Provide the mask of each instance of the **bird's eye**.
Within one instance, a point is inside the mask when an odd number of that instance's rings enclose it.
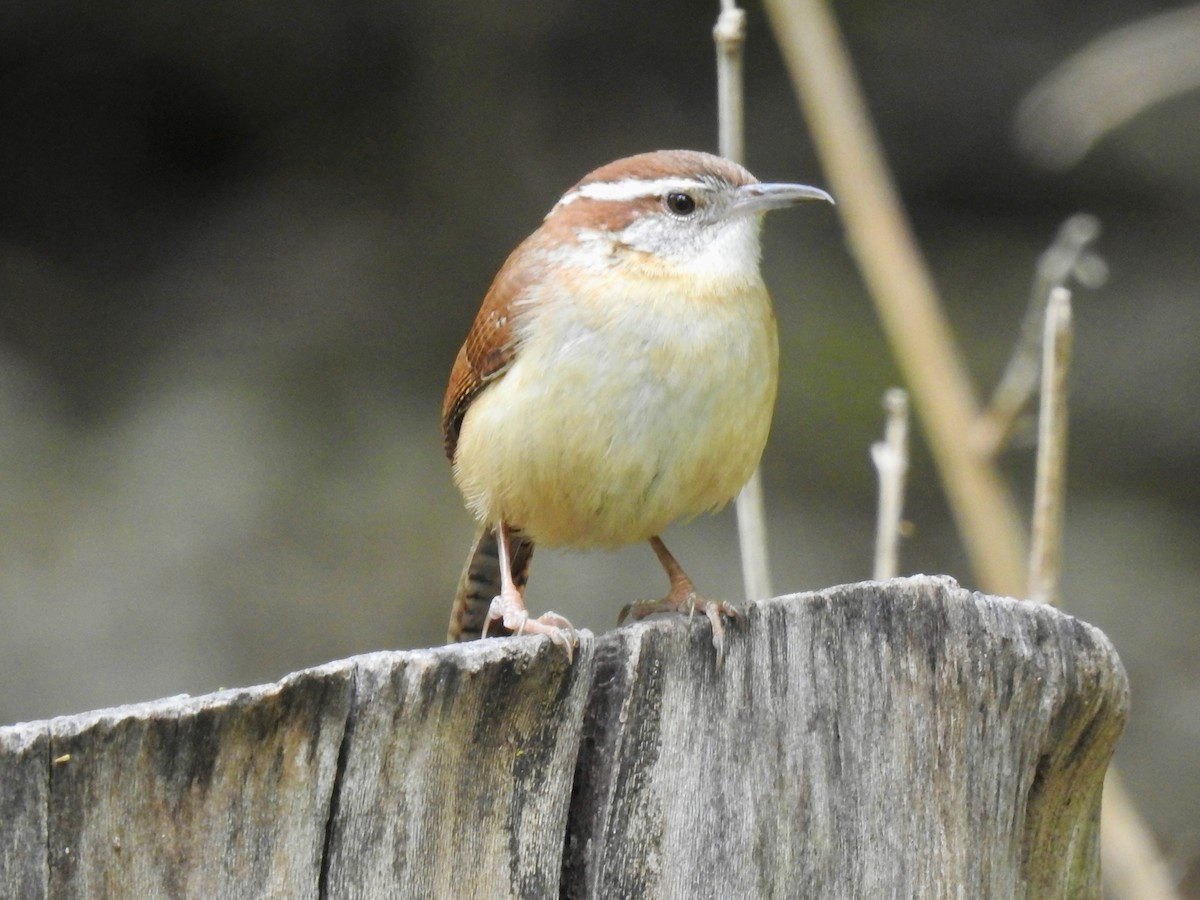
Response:
[[[679,216],[687,216],[694,212],[696,208],[696,200],[689,194],[681,192],[672,192],[665,195],[665,204],[668,210],[672,213]]]

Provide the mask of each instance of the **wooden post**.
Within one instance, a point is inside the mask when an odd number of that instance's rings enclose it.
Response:
[[[592,643],[585,637],[570,667],[562,652],[537,639],[482,642],[428,651],[371,654],[297,673],[277,684],[192,698],[177,698],[0,730],[0,898],[238,898],[552,896],[559,881],[562,843],[582,712],[592,669]]]
[[[918,577],[849,586],[754,604],[742,629],[729,629],[727,658],[719,670],[705,620],[676,617],[627,626],[594,641],[586,632],[572,664],[544,638],[505,639],[424,651],[372,654],[294,674],[276,685],[152,703],[0,729],[0,896],[27,897],[914,897],[1099,897],[1098,820],[1103,774],[1127,712],[1128,684],[1111,644],[1097,630],[1049,607],[968,593],[949,579]]]

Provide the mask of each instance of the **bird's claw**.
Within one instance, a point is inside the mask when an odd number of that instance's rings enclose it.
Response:
[[[573,661],[574,648],[578,638],[574,628],[566,618],[554,612],[548,612],[536,618],[531,618],[520,597],[514,598],[501,594],[492,599],[480,637],[486,637],[491,622],[499,622],[509,631],[518,636],[525,634],[540,634],[549,637],[553,643],[563,648],[569,663]]]
[[[696,611],[703,612],[711,624],[713,645],[718,655],[718,665],[723,661],[725,641],[725,624],[723,619],[727,618],[740,624],[744,619],[742,613],[730,603],[723,601],[709,601],[697,595],[693,591],[684,596],[669,596],[653,601],[641,600],[625,605],[619,614],[618,625],[622,624],[630,615],[635,622],[660,612],[687,612],[689,623]]]

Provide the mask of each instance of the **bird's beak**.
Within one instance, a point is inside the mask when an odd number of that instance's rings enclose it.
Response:
[[[835,202],[831,195],[819,188],[795,184],[773,183],[756,183],[738,187],[737,196],[730,212],[735,215],[760,213],[809,201],[823,201],[831,204]]]

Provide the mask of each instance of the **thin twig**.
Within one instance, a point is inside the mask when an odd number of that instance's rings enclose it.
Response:
[[[746,31],[746,13],[729,0],[724,0],[713,33],[717,54],[719,153],[724,157],[740,163],[744,161],[744,91],[743,62]]]
[[[879,489],[876,542],[873,578],[879,581],[895,577],[898,571],[899,545],[901,535],[905,482],[908,466],[908,394],[902,388],[891,388],[884,394],[883,405],[886,416],[884,441],[874,443],[871,448],[872,459],[878,472]]]
[[[717,54],[719,134],[719,151],[722,156],[740,163],[744,158],[744,95],[743,60],[746,29],[746,14],[731,0],[722,0],[722,8],[713,31]],[[772,596],[768,555],[765,507],[760,468],[756,468],[748,483],[741,490],[736,501],[736,508],[745,597],[749,601]]]
[[[976,452],[966,437],[979,408],[961,353],[954,342],[930,276],[909,229],[835,21],[823,0],[767,0],[766,7],[825,169],[834,190],[851,245],[920,418],[970,560],[983,590],[1013,597],[1024,591],[1026,562],[1022,524],[1012,498],[994,466]]]
[[[738,494],[735,505],[738,525],[740,552],[742,562],[744,591],[747,601],[769,598],[773,596],[770,575],[765,517],[765,507],[760,468],[756,468],[750,479]]]
[[[1040,257],[1017,344],[993,393],[987,409],[977,422],[975,432],[979,452],[992,457],[1002,450],[1018,419],[1034,394],[1038,380],[1045,312],[1051,293],[1055,288],[1066,287],[1072,279],[1087,287],[1097,287],[1107,278],[1107,267],[1102,258],[1087,249],[1100,233],[1099,219],[1087,214],[1075,214],[1062,224],[1053,243]]]
[[[1052,290],[1045,314],[1043,345],[1041,397],[1030,556],[1028,597],[1034,601],[1056,605],[1058,601],[1058,585],[1061,572],[1062,529],[1065,503],[1066,447],[1068,426],[1067,385],[1072,339],[1070,291],[1062,286]]]

